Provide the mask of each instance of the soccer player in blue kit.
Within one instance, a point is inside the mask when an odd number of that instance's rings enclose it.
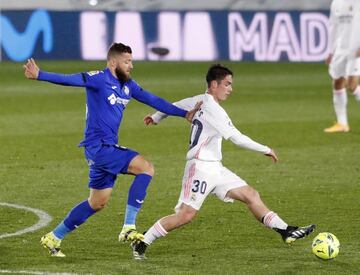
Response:
[[[141,240],[145,237],[136,230],[135,222],[137,214],[141,207],[146,195],[147,188],[154,174],[153,165],[137,152],[118,145],[118,132],[125,108],[132,97],[141,102],[169,115],[184,117],[191,122],[192,118],[198,107],[188,112],[175,106],[161,98],[142,89],[130,76],[133,67],[132,62],[132,49],[128,46],[121,43],[115,43],[110,46],[107,57],[107,68],[101,71],[93,71],[85,73],[67,74],[60,74],[41,71],[32,58],[23,66],[26,78],[49,82],[62,85],[82,87],[86,88],[87,101],[85,139],[78,145],[84,148],[85,156],[89,166],[89,183],[90,193],[89,198],[75,206],[58,226],[41,238],[41,244],[50,252],[51,256],[66,257],[60,248],[61,241],[65,236],[83,223],[91,216],[104,207],[109,199],[118,173],[135,175],[134,181],[129,189],[124,224],[118,240],[122,242]]]

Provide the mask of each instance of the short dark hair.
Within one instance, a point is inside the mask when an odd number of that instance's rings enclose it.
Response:
[[[110,47],[108,51],[107,57],[107,61],[108,60],[115,55],[124,53],[128,53],[132,54],[132,50],[131,47],[121,43],[113,43]]]
[[[206,76],[206,81],[209,88],[210,86],[211,81],[215,80],[216,81],[219,83],[228,75],[233,75],[233,72],[229,69],[227,67],[223,66],[220,64],[213,64],[209,69]]]

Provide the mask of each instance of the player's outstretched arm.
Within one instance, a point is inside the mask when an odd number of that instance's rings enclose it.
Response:
[[[168,116],[163,113],[159,112],[157,112],[151,115],[151,114],[146,115],[143,120],[145,125],[157,125],[159,121]],[[187,112],[185,116],[186,119],[190,122],[192,122],[193,117],[195,114],[200,108],[202,104],[202,101],[198,102],[197,102],[193,109]]]
[[[265,154],[265,155],[270,157],[273,161],[275,164],[278,160],[278,158],[274,150],[272,148],[271,151],[269,153]]]
[[[29,58],[31,59],[28,59],[26,64],[23,66],[24,70],[24,74],[27,79],[37,79],[39,74],[39,72],[40,70],[35,61],[33,58]]]
[[[269,156],[274,162],[278,162],[278,158],[274,150],[253,140],[247,136],[242,134],[241,132],[236,129],[234,129],[232,134],[233,135],[229,136],[229,140],[240,147],[255,151],[262,153],[266,156]]]
[[[27,79],[33,79],[50,82],[56,84],[68,86],[74,86],[79,87],[92,86],[93,84],[86,80],[86,75],[82,73],[70,74],[61,74],[42,71],[40,69],[33,58],[28,59],[27,63],[23,66],[24,70],[24,74]]]
[[[195,108],[195,109],[199,109],[196,106],[197,103],[203,100],[204,94],[200,94],[192,97],[183,99],[179,101],[173,103],[173,106],[174,105],[189,112],[190,111]],[[144,119],[144,124],[147,125],[155,125],[159,124],[162,120],[168,117],[168,115],[159,111],[155,112],[156,113],[146,115]],[[192,120],[193,114],[189,113],[189,118],[191,118]]]

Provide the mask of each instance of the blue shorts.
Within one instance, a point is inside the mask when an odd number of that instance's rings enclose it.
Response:
[[[88,187],[95,189],[99,189],[112,188],[114,185],[118,174],[127,174],[128,167],[132,159],[138,155],[139,153],[127,148],[116,145],[100,145],[102,146],[90,147],[85,147],[85,156],[87,160],[89,167],[89,182]]]

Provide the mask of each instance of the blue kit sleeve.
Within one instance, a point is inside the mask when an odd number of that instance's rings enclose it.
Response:
[[[52,73],[43,71],[39,71],[39,74],[37,80],[50,82],[56,84],[68,86],[86,87],[86,78],[84,74],[85,73],[68,74],[64,74]]]
[[[56,84],[67,86],[84,87],[96,89],[101,86],[104,81],[104,71],[93,71],[84,73],[66,74],[61,74],[42,71],[39,71],[39,74],[37,80],[50,82]]]
[[[165,100],[159,97],[144,90],[142,90],[139,86],[139,89],[134,89],[132,92],[132,97],[139,101],[156,109],[164,113],[169,115],[176,116],[185,117],[187,112],[187,111],[184,110],[179,108]]]

